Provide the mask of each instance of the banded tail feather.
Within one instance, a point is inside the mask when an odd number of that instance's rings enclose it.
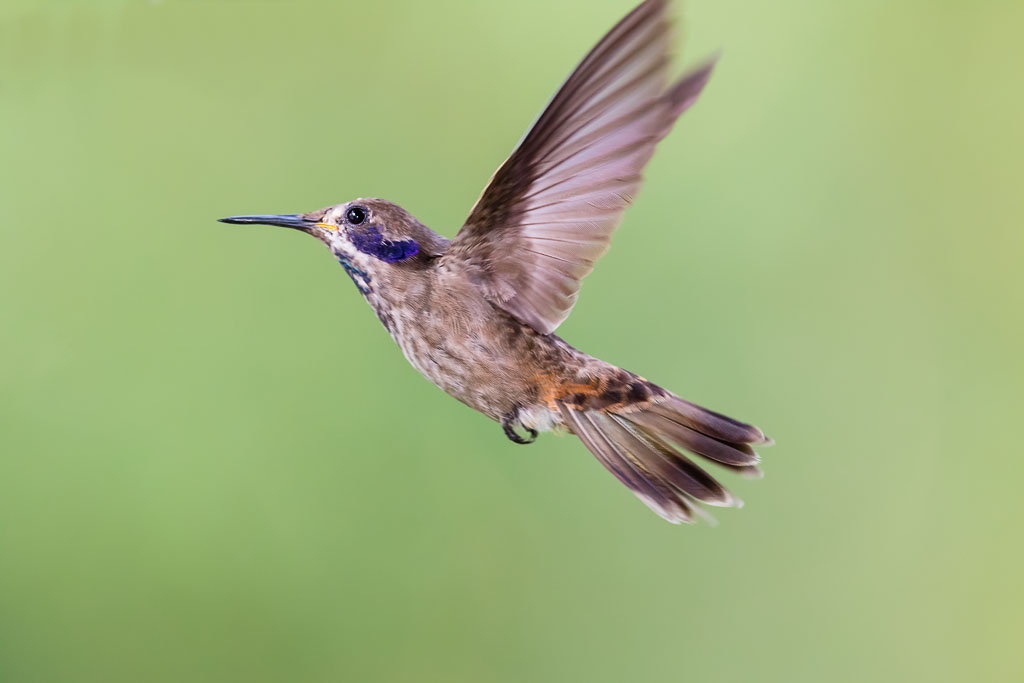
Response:
[[[745,476],[760,477],[760,458],[752,446],[772,444],[758,427],[742,423],[684,400],[658,388],[657,395],[650,399],[598,409],[586,409],[559,401],[559,409],[566,425],[610,472],[631,490],[637,497],[662,518],[674,524],[693,523],[697,517],[709,517],[698,504],[721,507],[739,507],[743,504],[685,453],[690,453]]]

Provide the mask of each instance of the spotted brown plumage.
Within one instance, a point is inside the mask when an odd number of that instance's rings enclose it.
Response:
[[[611,235],[641,184],[643,169],[678,117],[694,103],[711,75],[711,61],[671,84],[668,78],[671,33],[666,0],[646,0],[611,30],[581,62],[510,157],[495,174],[452,242],[428,228],[404,209],[383,199],[360,199],[305,214],[241,216],[221,220],[232,223],[266,223],[298,229],[319,239],[331,250],[413,366],[446,393],[501,424],[506,436],[517,443],[531,443],[541,431],[564,430],[576,435],[608,470],[662,517],[674,523],[693,521],[702,512],[699,503],[715,506],[738,505],[738,501],[686,453],[741,474],[758,474],[759,457],[751,446],[770,443],[759,429],[692,404],[639,376],[579,351],[553,333],[574,306],[581,282],[608,247]]]

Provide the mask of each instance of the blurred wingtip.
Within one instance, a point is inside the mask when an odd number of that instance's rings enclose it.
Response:
[[[708,82],[721,54],[719,50],[697,66],[688,71],[673,85],[669,89],[665,95],[670,104],[671,110],[674,116],[679,116],[695,103]]]

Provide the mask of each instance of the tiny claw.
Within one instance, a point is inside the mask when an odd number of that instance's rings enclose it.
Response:
[[[512,414],[508,414],[503,417],[501,424],[506,437],[514,443],[522,445],[528,445],[533,443],[538,438],[538,431],[534,429],[526,427],[520,424],[526,430],[529,435],[528,439],[521,436],[515,431],[514,424],[516,419]]]

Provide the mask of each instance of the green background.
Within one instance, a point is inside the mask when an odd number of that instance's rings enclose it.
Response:
[[[312,240],[281,229],[218,225],[225,214],[306,211],[361,196],[388,197],[451,237],[485,182],[578,59],[631,5],[630,0],[299,2],[3,1],[0,19],[0,682],[300,681],[1024,681],[1021,395],[1024,100],[1021,2],[693,0],[686,9],[684,66],[724,47],[724,58],[702,99],[658,151],[646,186],[560,333],[571,343],[720,411],[757,423],[775,438],[762,482],[726,480],[748,506],[719,512],[719,527],[675,528],[648,512],[572,438],[545,437],[529,449],[510,444],[498,426],[443,395],[410,368],[336,263]]]

